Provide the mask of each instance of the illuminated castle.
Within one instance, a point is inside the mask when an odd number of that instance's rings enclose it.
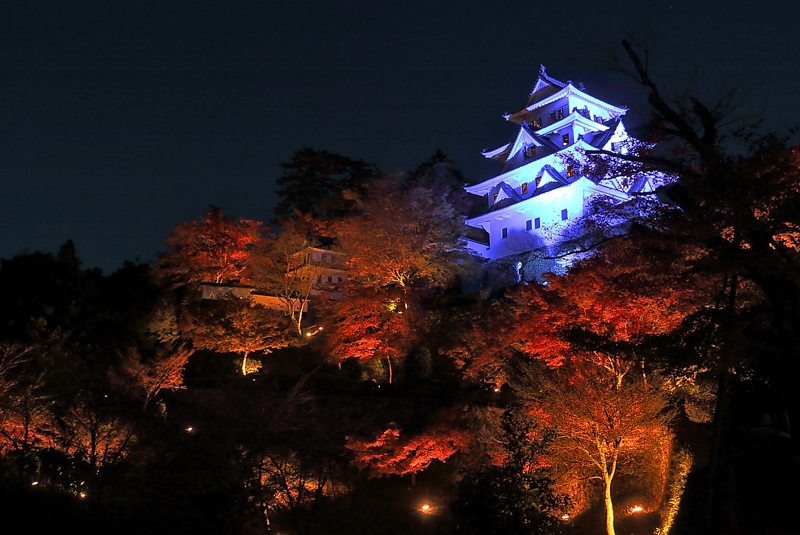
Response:
[[[578,223],[594,208],[593,201],[601,197],[607,204],[620,204],[630,199],[630,193],[652,189],[654,178],[645,176],[633,180],[621,177],[613,178],[591,176],[582,164],[585,160],[584,151],[600,149],[625,153],[631,140],[621,120],[628,108],[614,106],[587,94],[581,83],[576,88],[571,81],[564,83],[548,76],[542,66],[524,107],[515,113],[504,115],[506,120],[517,125],[516,137],[512,141],[496,149],[483,151],[484,156],[503,163],[499,174],[478,184],[467,186],[465,191],[485,198],[485,211],[465,221],[468,226],[484,230],[483,239],[467,239],[467,248],[474,254],[490,260],[504,259],[520,270],[524,261],[528,261],[533,250],[545,264],[524,274],[525,279],[537,278],[544,271],[561,272],[571,261],[568,256],[558,261],[549,257],[558,256],[559,247],[568,242],[575,242],[580,233]]]

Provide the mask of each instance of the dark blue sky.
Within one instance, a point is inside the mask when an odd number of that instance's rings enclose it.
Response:
[[[375,162],[385,171],[411,170],[441,147],[471,179],[485,177],[491,172],[479,152],[506,142],[513,131],[500,115],[520,108],[542,62],[553,77],[584,82],[589,92],[641,114],[645,95],[620,75],[598,69],[597,58],[631,32],[647,31],[658,38],[654,72],[663,87],[685,83],[696,64],[700,88],[734,84],[752,91],[751,108],[764,108],[769,125],[800,124],[797,96],[800,50],[795,27],[800,18],[800,7],[786,1],[763,9],[748,1],[614,2],[544,2],[486,1],[385,3],[370,1],[217,2],[29,0],[2,2],[0,18],[0,257],[11,257],[24,249],[54,251],[67,239],[73,239],[84,264],[114,271],[124,259],[152,260],[175,223],[197,218],[213,203],[232,215],[262,220],[271,218],[278,165],[304,144]]]

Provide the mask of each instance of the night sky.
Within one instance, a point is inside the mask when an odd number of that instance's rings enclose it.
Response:
[[[383,171],[411,170],[442,148],[472,180],[486,178],[494,168],[483,161],[479,151],[508,142],[514,131],[501,115],[521,108],[542,62],[556,79],[584,82],[589,92],[612,103],[631,107],[629,124],[635,125],[646,96],[622,76],[599,68],[597,57],[631,33],[646,31],[658,40],[654,71],[663,88],[686,82],[696,64],[700,88],[736,85],[752,92],[746,111],[763,110],[770,127],[800,124],[797,99],[800,76],[799,3],[775,2],[759,8],[754,1],[613,2],[582,1],[516,2],[503,0],[447,2],[228,1],[5,1],[0,9],[0,258],[31,250],[53,251],[71,237],[86,266],[113,272],[126,258],[152,262],[175,223],[197,218],[212,204],[223,207],[228,214],[266,221],[272,216],[279,165],[305,144],[377,163]]]

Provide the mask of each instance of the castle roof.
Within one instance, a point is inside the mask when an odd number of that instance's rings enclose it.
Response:
[[[608,128],[604,131],[584,134],[584,140],[595,148],[600,149],[608,143],[614,135],[622,122],[620,118],[616,118],[613,122],[606,125]]]
[[[496,149],[488,151],[487,150],[481,151],[485,158],[494,158],[501,155],[505,152],[509,150],[513,142],[510,142]]]
[[[558,122],[546,126],[536,131],[526,121],[522,121],[520,128],[514,141],[493,150],[483,150],[482,155],[487,158],[504,161],[508,161],[523,147],[532,143],[537,146],[546,148],[552,152],[557,152],[564,149],[545,136],[574,123],[579,124],[587,129],[597,130],[598,132],[584,134],[585,138],[593,147],[600,148],[614,135],[617,126],[620,122],[619,118],[615,119],[612,123],[602,124],[586,118],[574,111]],[[600,133],[605,141],[598,145],[594,142],[600,142]]]
[[[519,111],[530,111],[545,106],[562,98],[570,96],[577,96],[584,100],[608,111],[615,115],[622,115],[626,113],[628,108],[614,106],[592,96],[576,88],[570,82],[564,88],[550,96],[532,103]]]
[[[561,178],[542,184],[532,196],[515,200],[509,197],[500,202],[495,202],[489,211],[466,219],[465,224],[475,226],[481,226],[487,221],[501,217],[507,217],[510,213],[517,212],[532,203],[547,203],[551,197],[547,193],[563,188],[567,191],[577,188],[587,188],[592,191],[612,196],[622,200],[628,199],[626,193],[596,182],[590,177],[577,177],[569,178],[565,177],[553,169],[554,174]]]
[[[536,83],[529,94],[529,97],[533,97],[538,92],[550,86],[554,86],[558,88],[564,88],[566,84],[547,75],[544,65],[540,65],[540,67]]]
[[[609,104],[586,93],[582,83],[576,88],[570,80],[566,83],[561,82],[547,75],[544,66],[541,65],[536,83],[531,91],[524,107],[516,112],[502,115],[507,121],[520,122],[523,116],[536,109],[545,106],[565,97],[575,96],[589,103],[606,110],[613,116],[624,115],[627,111],[627,107],[620,107]]]

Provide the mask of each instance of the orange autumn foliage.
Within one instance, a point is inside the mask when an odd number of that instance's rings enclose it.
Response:
[[[113,463],[127,455],[136,439],[134,434],[135,428],[132,423],[114,414],[110,407],[90,400],[82,400],[77,404],[67,407],[59,419],[58,425],[54,426],[61,451],[78,456],[93,466],[99,467]]]
[[[241,353],[246,358],[250,354],[256,352],[268,353],[275,349],[286,347],[292,343],[294,338],[288,320],[280,311],[276,311],[244,301],[204,301],[186,307],[178,323],[183,338],[191,340],[194,349],[206,349],[222,353]]]
[[[362,286],[378,288],[394,285],[407,289],[413,285],[440,286],[447,283],[461,268],[459,261],[465,258],[465,249],[461,239],[464,231],[463,216],[444,193],[422,183],[402,185],[397,176],[374,182],[365,197],[357,199],[357,212],[336,223],[335,232],[341,246],[348,254],[347,265],[350,279]]]
[[[565,276],[550,276],[547,285],[532,284],[521,288],[514,297],[521,315],[512,336],[523,343],[527,353],[556,368],[571,359],[588,360],[608,370],[619,380],[627,373],[632,361],[637,360],[636,345],[655,335],[665,334],[676,328],[689,313],[708,303],[712,291],[701,280],[679,273],[673,266],[661,266],[629,253],[629,244],[617,243],[597,256],[579,263]]]
[[[201,220],[179,223],[164,242],[171,249],[157,260],[159,271],[177,285],[189,284],[194,286],[204,283],[248,283],[244,275],[253,246],[261,240],[263,232],[261,222],[224,216],[221,208],[212,206]]]
[[[184,369],[193,350],[183,347],[161,346],[150,359],[143,359],[139,351],[130,347],[122,364],[123,370],[133,382],[132,388],[134,395],[143,399],[143,403],[145,408],[154,397],[162,390],[174,390],[183,388],[183,375]]]
[[[406,437],[396,423],[390,423],[385,431],[373,438],[352,437],[345,446],[355,454],[354,464],[361,469],[370,469],[370,477],[377,477],[415,473],[425,469],[435,460],[444,462],[457,452],[467,450],[475,434],[470,430],[459,427],[450,420],[435,423],[418,434]]]
[[[649,488],[643,489],[657,503],[664,490],[669,459],[668,450],[671,440],[669,425],[674,413],[669,407],[667,391],[640,380],[628,380],[620,385],[614,375],[603,368],[588,364],[578,368],[562,368],[541,382],[537,392],[531,392],[526,405],[533,420],[543,427],[552,430],[555,438],[549,443],[546,462],[554,469],[560,489],[572,495],[576,506],[581,507],[587,481],[598,480],[602,485],[609,533],[613,533],[612,483],[620,473],[632,473],[636,466],[643,467],[640,475],[650,471]]]
[[[387,289],[354,288],[342,298],[330,301],[326,317],[325,328],[330,359],[337,363],[350,357],[365,361],[383,358],[401,359],[413,344],[415,338],[411,323],[414,312],[413,308],[406,308],[407,302],[402,293]]]

